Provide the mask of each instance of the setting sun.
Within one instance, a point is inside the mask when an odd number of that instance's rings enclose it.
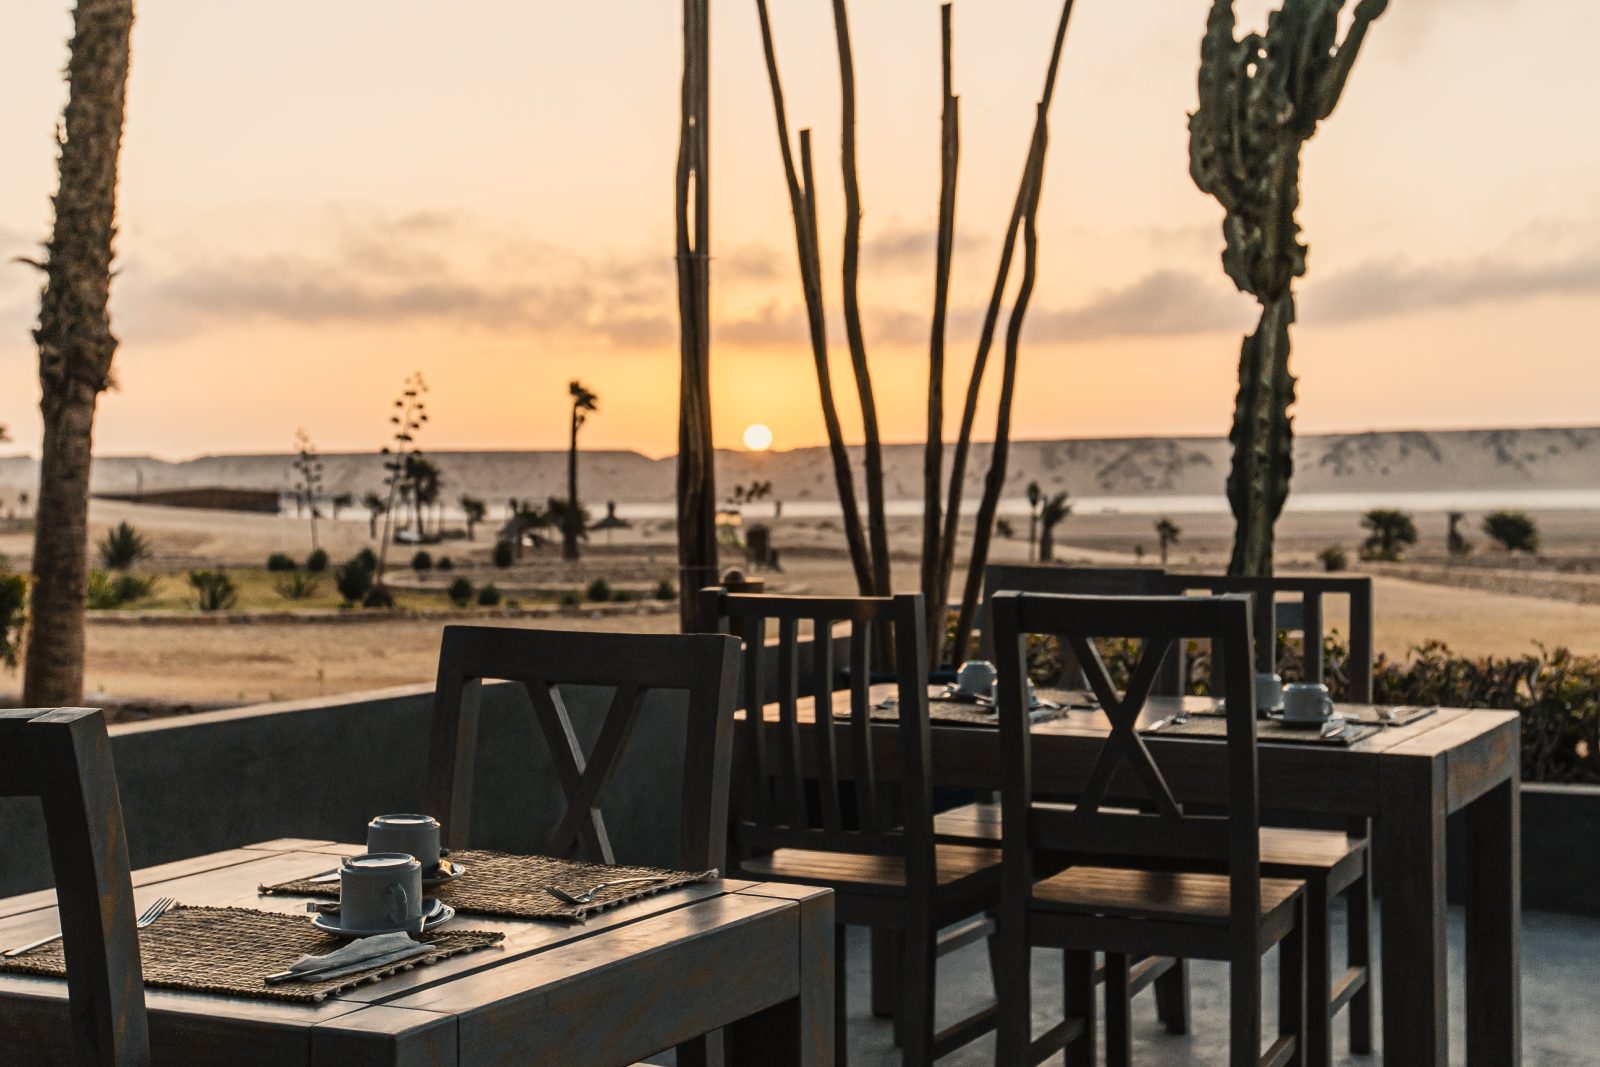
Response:
[[[754,424],[747,427],[743,434],[743,442],[747,449],[754,451],[765,451],[773,444],[773,434],[769,427],[763,424]]]

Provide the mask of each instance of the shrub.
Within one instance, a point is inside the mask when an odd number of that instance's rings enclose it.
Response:
[[[296,570],[279,577],[274,586],[277,593],[286,600],[297,601],[311,598],[320,590],[321,580],[319,575]]]
[[[151,550],[149,542],[128,523],[124,521],[108,531],[97,547],[103,564],[107,569],[124,570],[149,556]]]
[[[373,568],[368,566],[360,555],[335,568],[334,577],[336,588],[345,603],[350,605],[364,603],[373,585]]]
[[[196,591],[199,610],[207,612],[228,610],[235,604],[237,597],[237,590],[226,573],[218,571],[201,570],[189,572],[189,583]]]
[[[266,564],[266,569],[270,572],[286,572],[296,570],[298,565],[287,553],[276,552],[269,555]]]
[[[22,636],[27,620],[26,610],[28,604],[29,582],[27,575],[9,573],[4,560],[0,557],[0,660],[7,668],[16,669]]]
[[[492,551],[492,561],[495,567],[508,568],[513,564],[515,556],[515,549],[511,542],[502,540],[497,541]]]
[[[1329,546],[1319,553],[1318,558],[1326,572],[1338,572],[1347,570],[1349,563],[1347,554],[1343,548],[1338,546]]]
[[[1394,509],[1374,509],[1366,513],[1361,520],[1362,526],[1370,532],[1363,545],[1362,558],[1372,560],[1394,561],[1399,559],[1406,547],[1416,544],[1418,536],[1414,521],[1408,513]]]
[[[370,572],[376,573],[378,565],[378,559],[374,551],[369,547],[363,547],[353,559],[358,562]]]
[[[410,566],[414,571],[419,572],[430,570],[433,568],[433,560],[431,554],[426,550],[419,550],[413,556],[410,562]]]
[[[617,603],[624,603],[631,602],[637,599],[636,594],[624,589],[619,589],[614,592],[611,597],[612,602]]]
[[[385,585],[374,585],[366,595],[363,601],[363,607],[373,609],[391,609],[396,605],[392,593]]]
[[[497,606],[501,601],[501,595],[499,591],[491,582],[477,590],[476,599],[478,605],[488,607]]]
[[[582,602],[582,598],[577,591],[570,590],[563,593],[559,599],[559,604],[563,607],[578,607]]]
[[[595,602],[603,602],[613,599],[613,592],[608,582],[603,578],[596,578],[586,586],[585,595],[588,600]]]
[[[447,591],[448,598],[457,607],[466,608],[472,601],[475,591],[471,582],[466,577],[458,577],[452,582]]]
[[[1537,552],[1539,545],[1539,536],[1535,522],[1523,512],[1502,510],[1488,514],[1483,520],[1482,527],[1484,533],[1508,551]]]
[[[663,601],[670,601],[676,599],[677,595],[677,590],[671,581],[663,579],[656,586],[653,594],[655,599]]]
[[[452,570],[454,565],[450,556],[441,556],[435,563],[436,569],[443,571]]]
[[[90,608],[99,610],[114,609],[149,596],[154,588],[156,579],[124,573],[116,575],[96,568],[89,573],[87,592],[87,603]]]
[[[329,563],[329,556],[325,550],[318,548],[309,554],[306,561],[306,570],[315,573],[321,573],[327,570]]]

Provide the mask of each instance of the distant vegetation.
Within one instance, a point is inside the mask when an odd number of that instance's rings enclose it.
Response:
[[[1507,551],[1535,553],[1539,546],[1539,536],[1535,522],[1523,512],[1503,510],[1490,513],[1483,519],[1482,528],[1485,534]]]
[[[1363,544],[1362,559],[1393,562],[1400,559],[1405,549],[1417,543],[1418,533],[1412,516],[1404,511],[1393,509],[1376,509],[1366,512],[1360,523],[1370,533]]]
[[[123,521],[109,531],[98,544],[97,549],[103,565],[110,570],[126,570],[135,564],[149,557],[151,550],[149,541],[127,522]]]
[[[233,607],[237,598],[237,591],[232,581],[226,573],[212,570],[197,570],[189,573],[189,584],[196,590],[198,608],[204,612],[224,611]]]
[[[282,575],[274,582],[274,587],[278,594],[285,599],[295,601],[310,599],[320,590],[322,579],[317,575],[296,570]]]

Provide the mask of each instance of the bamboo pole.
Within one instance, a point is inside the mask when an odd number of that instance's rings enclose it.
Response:
[[[928,402],[924,462],[924,511],[920,579],[928,617],[927,630],[931,664],[941,660],[945,630],[947,589],[940,584],[943,457],[943,403],[947,314],[954,234],[959,148],[959,122],[958,99],[953,93],[952,4],[941,4],[941,30],[943,101],[941,120],[941,173],[932,324],[929,351]]]
[[[815,202],[815,186],[810,160],[810,130],[800,131],[800,146],[805,175],[803,187],[794,161],[766,0],[756,1],[781,153],[794,223],[797,252],[822,409],[849,552],[859,591],[869,596],[875,589],[874,571],[857,503],[853,474],[838,418],[829,369]]]
[[[680,136],[676,178],[676,261],[679,296],[680,340],[680,402],[677,480],[680,627],[687,632],[696,626],[696,595],[701,588],[716,583],[718,569],[715,518],[714,448],[711,427],[709,355],[709,0],[684,0],[684,65],[682,82]]]
[[[856,153],[856,87],[845,0],[832,0],[841,87],[841,167],[844,196],[845,221],[842,256],[843,308],[848,348],[862,416],[864,464],[872,572],[875,593],[888,596],[892,591],[891,564],[888,540],[881,439],[859,305],[859,262],[862,213]]]

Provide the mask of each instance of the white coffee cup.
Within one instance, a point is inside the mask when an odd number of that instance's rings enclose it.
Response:
[[[1255,698],[1257,711],[1277,711],[1283,707],[1284,690],[1282,681],[1278,673],[1262,673],[1255,674]]]
[[[1283,691],[1283,716],[1285,720],[1308,722],[1321,722],[1330,718],[1333,711],[1333,701],[1327,687],[1319,683],[1290,683]]]
[[[399,929],[416,929],[420,927],[423,901],[421,879],[422,866],[412,855],[397,853],[368,853],[346,859],[340,868],[340,926],[352,931],[383,931]]]
[[[976,660],[963,662],[958,670],[956,687],[959,694],[970,696],[992,696],[997,674],[994,664],[987,661]]]
[[[421,865],[425,875],[431,875],[439,869],[441,846],[441,824],[431,816],[419,814],[379,815],[368,824],[367,835],[368,853],[400,853],[415,857]]]

